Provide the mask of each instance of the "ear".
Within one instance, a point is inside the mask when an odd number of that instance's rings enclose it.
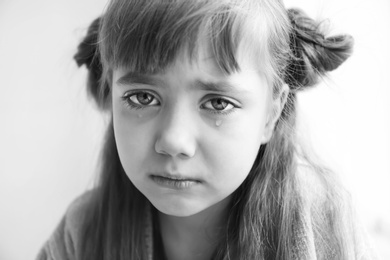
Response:
[[[279,119],[284,107],[286,103],[289,92],[289,88],[287,84],[283,84],[277,96],[275,97],[271,97],[271,104],[266,123],[262,139],[262,144],[264,144],[268,142],[271,138],[276,124]]]

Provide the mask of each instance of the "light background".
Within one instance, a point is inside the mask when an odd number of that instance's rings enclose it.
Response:
[[[78,69],[72,59],[78,43],[85,33],[89,23],[101,13],[106,3],[104,0],[0,0],[0,238],[0,260],[34,259],[39,249],[52,232],[71,201],[93,184],[104,119],[86,99],[85,89],[86,69]],[[355,37],[355,54],[322,84],[314,89],[300,95],[300,110],[305,138],[310,141],[320,157],[339,173],[345,185],[352,193],[358,213],[382,259],[390,259],[390,102],[389,66],[390,54],[390,0],[285,0],[286,5],[300,7],[312,17],[320,19],[329,18],[332,32],[347,32]]]

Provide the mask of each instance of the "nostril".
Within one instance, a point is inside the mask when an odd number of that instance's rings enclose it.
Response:
[[[185,111],[187,110],[177,108],[174,110],[167,110],[165,114],[161,118],[156,127],[155,151],[159,154],[164,155],[168,155],[174,157],[185,158],[189,158],[193,156],[195,152],[196,148],[196,135],[193,128],[191,126],[193,122],[189,119],[192,118],[190,114]]]
[[[195,140],[192,140],[188,134],[181,134],[179,135],[163,135],[158,138],[155,143],[155,149],[156,153],[167,156],[183,158],[183,159],[193,157],[195,153],[196,147]]]
[[[163,150],[159,149],[155,149],[158,154],[166,155],[170,155],[170,154]]]

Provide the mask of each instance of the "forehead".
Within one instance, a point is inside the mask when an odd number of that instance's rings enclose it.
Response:
[[[196,40],[196,47],[191,49],[189,46],[184,46],[179,50],[176,53],[172,60],[164,66],[158,67],[152,70],[138,70],[132,66],[118,66],[116,71],[126,71],[130,72],[134,75],[139,75],[160,76],[174,73],[193,74],[193,75],[201,73],[204,75],[211,75],[217,77],[227,77],[232,74],[239,72],[244,69],[245,71],[252,70],[261,73],[262,70],[257,61],[259,57],[255,57],[254,52],[243,49],[249,46],[244,44],[239,46],[231,55],[235,57],[230,58],[234,62],[236,69],[228,71],[221,65],[220,59],[227,61],[230,57],[222,57],[214,51],[212,44],[212,40],[208,36],[200,35]]]
[[[211,92],[238,95],[242,97],[248,97],[252,95],[257,96],[260,90],[263,94],[268,88],[268,84],[265,78],[258,71],[255,66],[243,59],[242,65],[240,70],[229,74],[223,71],[218,65],[214,57],[205,50],[199,52],[195,59],[189,59],[187,55],[180,55],[168,66],[162,71],[155,73],[141,73],[121,68],[114,70],[114,86],[121,87],[138,87],[145,86],[163,90],[173,91],[175,93],[186,91],[207,91]]]
[[[124,72],[130,72],[131,75],[145,75],[157,77],[160,77],[164,75],[175,73],[187,74],[187,76],[196,76],[196,74],[200,74],[204,77],[208,75],[219,78],[228,77],[238,73],[243,70],[247,72],[252,71],[264,76],[265,76],[265,58],[262,58],[261,51],[257,47],[255,51],[251,45],[247,43],[243,43],[238,46],[233,53],[218,54],[213,47],[212,39],[204,34],[199,36],[194,44],[196,47],[191,49],[189,46],[184,46],[179,50],[176,51],[175,55],[170,62],[163,66],[159,66],[155,64],[145,64],[149,69],[142,69],[136,68],[130,64],[126,64],[122,66],[118,66],[114,69],[117,73],[124,74]],[[232,63],[231,68],[234,64],[235,69],[227,70],[221,63],[221,58],[226,62]],[[259,62],[260,59],[264,62]]]

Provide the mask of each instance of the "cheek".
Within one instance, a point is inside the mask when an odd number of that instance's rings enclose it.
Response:
[[[135,116],[129,116],[129,115],[119,111],[119,112],[114,110],[113,117],[113,124],[116,143],[119,156],[122,165],[125,171],[130,178],[134,178],[139,173],[142,168],[142,165],[145,165],[144,158],[148,157],[147,155],[150,150],[151,145],[151,135],[145,127],[140,126],[139,119]]]
[[[264,130],[265,121],[258,113],[253,116],[249,115],[240,117],[240,119],[229,123],[225,123],[218,133],[209,140],[210,144],[206,157],[210,165],[213,165],[213,172],[219,174],[212,176],[217,179],[222,187],[230,187],[232,193],[242,182],[243,182],[249,173],[257,156],[261,143],[262,137]]]

